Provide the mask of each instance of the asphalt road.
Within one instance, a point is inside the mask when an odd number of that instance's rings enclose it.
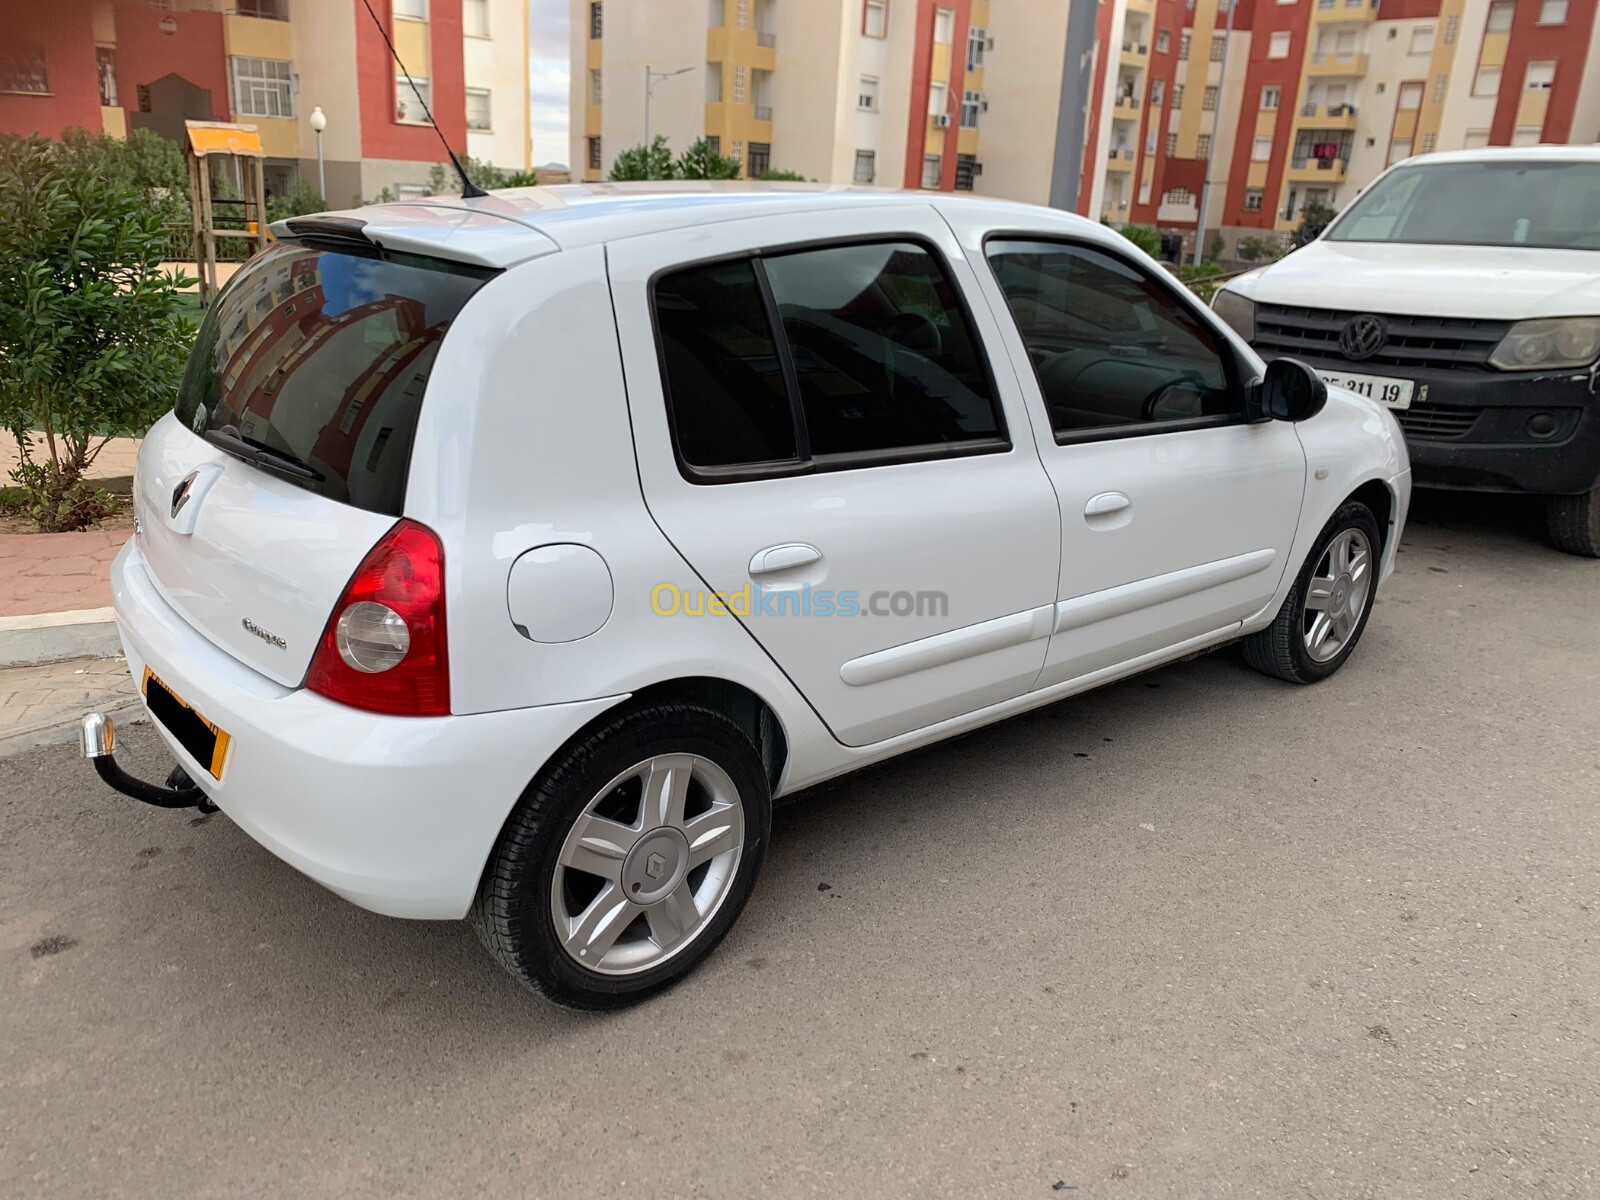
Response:
[[[465,925],[404,923],[359,912],[281,865],[218,815],[203,822],[114,799],[64,747],[0,764],[0,1193],[7,1196],[420,1195],[1291,1197],[1589,1197],[1600,1195],[1600,564],[1563,557],[1536,542],[1524,506],[1424,499],[1358,654],[1333,681],[1303,690],[1253,676],[1225,651],[1085,696],[839,782],[779,814],[761,887],[731,938],[695,978],[641,1010],[590,1018],[546,1009],[497,972]],[[127,736],[128,759],[153,774],[160,758],[148,728]]]

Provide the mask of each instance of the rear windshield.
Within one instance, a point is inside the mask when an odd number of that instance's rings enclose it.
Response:
[[[1600,250],[1600,163],[1512,159],[1496,162],[1468,162],[1405,166],[1385,175],[1351,205],[1324,235],[1335,242],[1368,242]]]
[[[328,498],[374,512],[399,516],[423,393],[442,339],[463,306],[494,272],[423,258],[279,240],[246,265],[223,290],[204,318],[181,388],[175,414],[193,433],[260,450],[301,467],[282,477]]]

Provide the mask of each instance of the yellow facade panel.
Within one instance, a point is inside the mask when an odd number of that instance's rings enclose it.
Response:
[[[1519,100],[1515,124],[1519,128],[1531,127],[1544,128],[1550,92],[1543,89],[1522,92]]]
[[[952,47],[946,44],[936,43],[933,47],[930,72],[930,78],[934,81],[948,82],[951,77],[951,53]]]
[[[251,122],[256,125],[264,152],[268,157],[283,158],[294,158],[299,156],[299,131],[297,121],[291,118],[274,118],[252,117]]]
[[[1502,66],[1506,60],[1509,37],[1509,33],[1485,33],[1479,57],[1479,66]]]
[[[289,61],[294,57],[291,22],[232,15],[224,17],[224,38],[228,55]],[[407,52],[397,38],[397,44],[403,55]],[[413,22],[397,22],[397,25],[418,24]]]
[[[118,139],[125,139],[127,134],[127,123],[125,110],[120,107],[102,106],[101,111],[103,133]]]
[[[1270,167],[1270,163],[1262,161],[1251,161],[1247,174],[1247,186],[1251,188],[1264,188],[1266,184]]]
[[[958,137],[958,153],[969,155],[974,155],[978,154],[979,138],[979,131],[975,129],[962,128]]]
[[[393,31],[394,46],[402,61],[408,64],[431,62],[429,28],[426,22],[407,20],[395,20]],[[278,24],[288,28],[287,23],[279,22],[259,22],[263,24]],[[420,76],[422,71],[412,67]]]
[[[1418,110],[1401,110],[1396,113],[1393,128],[1393,139],[1398,140],[1409,140],[1413,138],[1416,132],[1418,123]]]

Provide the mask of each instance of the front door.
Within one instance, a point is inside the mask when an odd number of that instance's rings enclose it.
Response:
[[[657,523],[713,594],[712,609],[729,608],[844,743],[863,746],[1023,694],[1032,686],[1045,660],[1058,577],[1060,534],[1055,495],[1037,457],[1016,376],[1007,362],[992,370],[985,349],[999,332],[992,313],[966,303],[974,279],[948,228],[924,205],[836,211],[821,228],[813,215],[758,219],[623,241],[609,247],[609,262],[644,496]],[[656,611],[702,608],[701,597],[661,596]],[[731,619],[719,611],[695,618],[679,610],[676,619]]]
[[[1305,485],[1305,456],[1294,427],[1284,422],[1247,421],[1242,360],[1191,297],[1117,249],[1093,242],[993,238],[983,251],[1016,327],[1009,343],[1040,408],[1041,456],[1061,503],[1062,563],[1052,641],[1039,686],[1080,678],[1189,645],[1220,639],[1271,602],[1289,562]]]

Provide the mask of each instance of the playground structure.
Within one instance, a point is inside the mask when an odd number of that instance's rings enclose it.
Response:
[[[194,258],[198,271],[200,303],[206,307],[219,288],[217,244],[219,238],[252,240],[255,250],[264,249],[268,239],[263,162],[265,153],[257,127],[251,125],[191,120],[185,122],[187,138],[184,152],[188,167],[193,228]],[[225,156],[238,184],[242,199],[214,198],[209,158]],[[216,206],[240,207],[244,228],[218,228]]]

